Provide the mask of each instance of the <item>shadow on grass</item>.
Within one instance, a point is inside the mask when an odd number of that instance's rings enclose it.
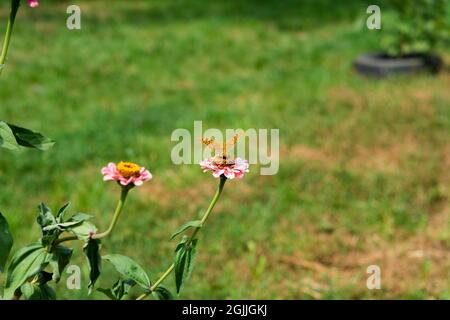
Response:
[[[293,30],[298,29],[303,30],[341,21],[351,21],[366,15],[367,1],[361,0],[336,1],[330,0],[286,0],[282,1],[276,0],[232,0],[216,2],[201,0],[182,0],[180,1],[167,1],[155,4],[144,10],[131,6],[124,9],[123,14],[135,23],[144,23],[157,22],[166,23],[199,19],[234,20],[238,21],[255,20],[275,24],[279,29]]]
[[[344,21],[353,21],[364,18],[367,14],[366,9],[369,4],[364,0],[348,0],[344,1],[326,0],[245,0],[212,1],[202,0],[171,0],[163,1],[149,0],[117,1],[112,3],[108,1],[99,0],[94,2],[80,2],[83,22],[88,24],[123,23],[136,25],[177,23],[205,19],[211,19],[219,21],[261,21],[272,24],[283,30],[307,30]],[[38,10],[25,13],[32,15],[33,19],[62,20],[66,17],[65,8],[72,2],[66,1],[47,0]],[[1,10],[1,17],[6,16],[8,6],[3,6]],[[384,7],[384,0],[377,4]]]

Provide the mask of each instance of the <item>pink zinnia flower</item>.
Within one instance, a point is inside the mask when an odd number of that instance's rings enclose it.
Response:
[[[138,186],[142,185],[146,181],[152,179],[151,173],[143,167],[140,167],[139,165],[129,162],[119,162],[117,165],[113,163],[109,163],[106,167],[102,168],[101,172],[103,175],[103,181],[118,181],[121,185],[125,186],[130,185]]]
[[[34,8],[38,6],[39,6],[39,4],[38,0],[28,0],[28,3],[30,7]]]
[[[223,175],[227,178],[230,179],[238,178],[239,179],[243,177],[245,173],[249,172],[249,166],[248,161],[238,158],[234,160],[230,160],[225,157],[211,157],[199,163],[204,172],[212,171],[213,177],[217,178]]]

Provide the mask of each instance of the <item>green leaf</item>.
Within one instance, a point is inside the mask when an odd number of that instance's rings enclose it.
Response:
[[[132,287],[136,284],[133,280],[129,279],[123,280],[124,279],[119,279],[113,286],[111,289],[106,289],[100,288],[96,290],[99,291],[103,293],[111,299],[114,300],[121,300],[128,295]]]
[[[56,219],[58,223],[61,223],[65,221],[64,219],[64,215],[66,211],[71,204],[70,202],[67,202],[64,206],[59,209],[57,215],[56,214]]]
[[[51,226],[56,224],[56,220],[51,211],[44,203],[41,203],[38,208],[39,208],[39,213],[37,219],[37,223],[41,226],[42,234],[42,238],[41,240],[44,246],[49,246],[59,237],[60,231],[55,228],[51,228]]]
[[[151,285],[150,279],[143,268],[133,260],[129,257],[117,254],[110,254],[103,256],[103,259],[112,263],[116,270],[126,278],[132,279],[134,281],[142,287],[148,289]]]
[[[164,285],[160,284],[152,293],[152,296],[157,300],[173,300],[173,296],[172,294]]]
[[[48,264],[48,254],[44,246],[40,243],[34,243],[17,251],[13,257],[9,266],[8,265],[8,270],[4,294],[4,299],[11,299],[16,289],[20,287],[27,279],[41,272]]]
[[[78,213],[74,215],[68,220],[70,221],[74,221],[81,222],[86,221],[92,218],[92,215],[90,215],[82,213]]]
[[[27,300],[54,300],[56,299],[56,295],[54,289],[49,286],[48,284],[44,283],[30,283],[28,282],[23,284],[20,288],[22,293],[23,298]]]
[[[23,298],[27,300],[55,300],[56,298],[55,291],[50,286],[46,284],[44,285],[40,285],[28,283],[24,283],[20,288],[22,293]]]
[[[191,243],[188,250],[187,258],[186,263],[187,261],[185,273],[185,279],[182,281],[185,281],[189,279],[192,273],[196,256],[197,251],[196,249],[197,243],[197,239],[193,239]]]
[[[73,253],[73,250],[69,248],[65,247],[61,245],[58,245],[54,247],[53,246],[52,251],[50,257],[50,266],[52,267],[53,275],[52,277],[55,282],[58,283],[60,279],[61,275],[65,268],[68,264],[69,263]]]
[[[35,293],[35,285],[28,282],[22,285],[21,288],[20,288],[24,298],[27,300],[31,300],[34,298],[32,298]]]
[[[179,251],[184,245],[185,247],[185,245],[189,238],[187,237],[189,236],[184,235],[177,246],[175,250],[175,252]]]
[[[46,247],[50,247],[58,237],[58,232],[54,232],[44,235],[43,236],[41,239],[42,244]]]
[[[0,147],[2,147],[11,150],[16,150],[19,148],[19,144],[18,144],[14,135],[11,129],[5,122],[1,121],[0,122]]]
[[[44,271],[40,271],[39,273],[34,276],[30,282],[33,283],[38,283],[39,285],[43,285],[47,283],[52,280],[52,273],[51,273]]]
[[[50,148],[54,145],[55,142],[39,133],[31,131],[31,130],[10,124],[5,123],[4,121],[0,121],[0,147],[2,147],[11,150],[15,150],[19,149],[19,146],[34,148],[44,151]]]
[[[179,293],[182,285],[183,283],[183,278],[185,269],[186,261],[186,251],[185,246],[181,246],[181,248],[176,252],[175,259],[175,267],[174,269],[175,273],[175,277],[176,287],[177,293]]]
[[[8,225],[7,221],[1,213],[0,214],[0,272],[3,272],[6,262],[13,244],[13,239],[9,229],[9,225]]]
[[[77,225],[81,224],[81,222],[79,221],[69,221],[67,222],[59,223],[47,226],[42,229],[44,231],[51,231],[56,230],[63,231],[68,228]]]
[[[90,275],[89,273],[90,281],[88,286],[89,290],[89,295],[91,292],[93,287],[101,272],[101,257],[99,252],[100,250],[101,244],[100,240],[96,239],[89,239],[89,240],[82,249],[85,254],[89,263],[90,269]]]
[[[83,222],[91,218],[92,218],[92,216],[82,213],[78,213],[73,216],[67,221],[63,222],[59,222],[55,224],[51,225],[47,225],[47,226],[43,228],[43,231],[50,231],[54,230],[65,231],[67,229],[71,227],[73,229],[74,227],[79,225]],[[83,240],[87,240],[85,235],[89,236],[89,232],[95,232],[96,230],[95,226],[91,224],[86,224],[85,226],[79,229],[77,229],[80,235]],[[88,229],[87,234],[85,229],[83,232],[84,227]],[[57,221],[60,220],[57,217]]]
[[[26,147],[38,149],[44,151],[50,149],[55,143],[54,141],[46,137],[41,134],[28,129],[17,126],[8,123],[8,125],[14,135],[18,145]]]
[[[172,235],[170,239],[171,240],[175,238],[177,236],[190,228],[194,227],[195,228],[201,228],[202,226],[202,224],[200,220],[193,220],[195,221],[190,221],[186,223],[177,229]]]
[[[42,229],[46,227],[47,226],[56,224],[56,220],[51,211],[44,203],[41,203],[38,208],[39,208],[39,213],[37,218],[37,222],[41,227]]]
[[[71,232],[75,235],[76,235],[78,239],[85,241],[88,241],[91,237],[91,236],[97,232],[97,228],[91,223],[87,221],[83,221],[83,222],[67,229],[67,231]]]
[[[106,295],[109,299],[114,300],[121,300],[119,299],[113,294],[112,289],[113,288],[109,289],[103,288],[100,288],[96,289],[96,290]]]
[[[180,243],[177,247],[175,257],[175,277],[176,287],[177,293],[179,293],[184,282],[188,280],[192,272],[195,258],[196,254],[196,250],[197,240],[195,239],[189,243],[185,241]]]

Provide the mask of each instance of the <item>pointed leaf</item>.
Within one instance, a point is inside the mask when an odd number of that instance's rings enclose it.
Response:
[[[31,283],[27,282],[20,287],[22,294],[23,298],[27,300],[54,300],[56,299],[56,295],[54,289],[52,288],[47,284],[43,284]]]
[[[174,266],[175,277],[176,287],[177,293],[179,293],[182,285],[183,283],[183,278],[185,269],[186,261],[186,248],[184,245],[180,247],[180,249],[176,252],[175,257],[175,264],[174,262],[175,268]]]
[[[40,243],[34,243],[17,251],[13,257],[9,266],[8,265],[8,270],[4,294],[4,299],[10,299],[13,295],[16,289],[20,287],[27,279],[35,275],[44,269],[48,263],[48,254],[44,246]]]
[[[59,222],[55,224],[49,225],[43,228],[43,231],[50,231],[54,230],[65,231],[70,227],[73,229],[77,226],[82,224],[83,221],[89,220],[92,216],[82,213],[78,213],[73,216],[65,222]],[[75,229],[79,234],[83,240],[86,240],[86,236],[89,236],[89,232],[96,232],[96,227],[89,223],[85,225],[79,229]],[[60,221],[59,217],[56,219]],[[88,231],[86,234],[86,230]]]
[[[68,220],[71,221],[76,221],[81,222],[86,221],[92,218],[92,215],[90,215],[83,213],[78,213],[74,215]]]
[[[119,300],[113,293],[111,287],[110,289],[104,288],[100,288],[96,289],[96,290],[106,295],[109,299],[114,300]]]
[[[50,209],[43,203],[38,206],[39,212],[37,219],[37,223],[41,226],[42,236],[41,241],[44,246],[51,246],[58,237],[61,232],[55,228],[50,227],[56,224],[56,219],[53,215]]]
[[[56,217],[57,222],[60,223],[64,222],[64,215],[67,209],[70,207],[71,203],[69,202],[67,202],[64,206],[59,209],[57,214]]]
[[[192,272],[194,264],[196,254],[196,250],[197,240],[195,239],[190,242],[191,243],[183,242],[177,246],[174,265],[175,265],[175,277],[176,287],[177,293],[179,293],[184,282],[188,280]]]
[[[9,225],[8,225],[7,221],[1,213],[0,214],[0,272],[3,272],[6,262],[13,244],[13,239],[9,229]]]
[[[51,231],[56,230],[63,231],[68,228],[71,227],[81,224],[81,221],[69,221],[67,222],[66,222],[50,225],[47,226],[42,229],[44,231]]]
[[[195,228],[201,228],[202,226],[202,224],[200,220],[193,220],[195,221],[190,221],[186,223],[177,229],[172,235],[170,239],[171,240],[175,238],[177,236],[190,228],[194,227]]]
[[[101,245],[100,240],[96,239],[89,239],[89,240],[82,249],[85,254],[89,263],[90,271],[90,281],[88,286],[89,290],[89,295],[91,292],[93,287],[101,272],[101,257],[99,252]]]
[[[197,250],[196,248],[197,244],[197,239],[196,239],[191,242],[191,243],[188,251],[186,265],[185,277],[183,281],[187,281],[190,277],[192,273],[194,267]]]
[[[5,148],[11,150],[15,150],[19,149],[19,144],[18,144],[12,131],[8,125],[4,122],[0,120],[0,147]]]
[[[40,271],[35,277],[33,280],[37,279],[37,282],[41,285],[45,284],[52,280],[52,273],[51,273],[44,271]]]
[[[96,290],[99,291],[103,293],[107,296],[112,300],[121,300],[128,295],[132,287],[136,284],[133,280],[129,279],[123,280],[124,279],[119,279],[113,286],[111,289],[106,289],[100,288]]]
[[[163,285],[160,285],[152,292],[152,296],[157,300],[173,300],[173,296],[171,292],[164,286]]]
[[[103,256],[103,259],[112,263],[116,270],[126,278],[132,279],[134,281],[142,287],[148,289],[151,285],[150,279],[143,268],[133,260],[129,257],[118,254],[110,254]]]
[[[189,238],[185,235],[184,235],[177,246],[175,250],[175,252],[177,252],[184,247]]]
[[[61,245],[56,245],[58,246],[53,247],[50,257],[50,266],[52,267],[53,275],[52,277],[55,282],[58,283],[60,279],[61,275],[65,268],[68,264],[69,263],[73,253],[73,249],[68,248]]]
[[[50,149],[55,143],[54,141],[46,137],[41,134],[28,129],[17,126],[10,124],[8,125],[12,132],[18,144],[21,146],[38,149],[44,151]]]
[[[83,222],[67,229],[67,231],[71,232],[78,237],[78,239],[82,240],[87,241],[91,238],[91,236],[97,232],[97,228],[93,224],[88,221],[83,221]]]
[[[50,225],[56,224],[56,220],[51,211],[43,202],[39,206],[39,213],[37,219],[38,224],[43,228]]]

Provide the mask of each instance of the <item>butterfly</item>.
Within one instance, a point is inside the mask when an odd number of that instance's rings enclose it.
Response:
[[[231,165],[235,164],[234,159],[228,153],[234,146],[242,135],[242,133],[236,133],[229,141],[217,142],[214,137],[210,138],[202,138],[202,143],[209,148],[214,151],[214,160],[216,164],[221,165]]]

